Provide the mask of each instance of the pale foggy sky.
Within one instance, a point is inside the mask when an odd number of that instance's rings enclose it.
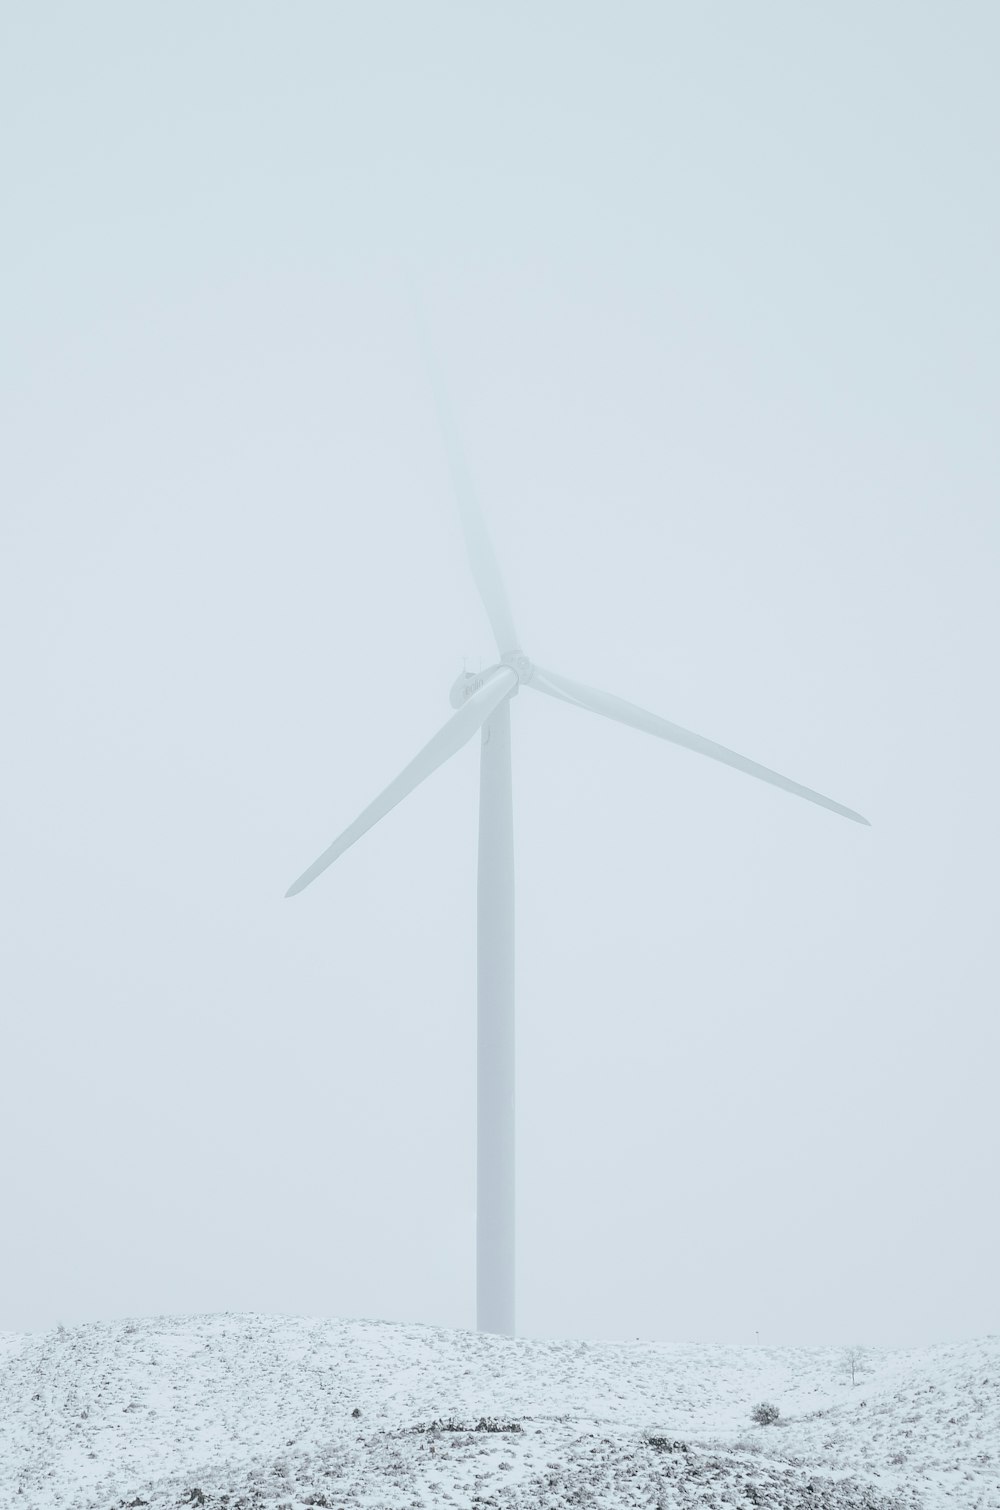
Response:
[[[470,746],[294,902],[283,890],[445,721],[452,678],[494,653],[467,566],[407,290],[421,288],[526,650],[544,664],[635,700],[861,810],[870,832],[680,750],[524,691],[513,705],[518,914],[519,1330],[530,1335],[916,1343],[998,1330],[997,715],[998,18],[993,5],[845,6],[7,6],[0,21],[0,142],[4,183],[0,611],[4,778],[0,787],[3,1033],[1,1330],[139,1313],[237,1308],[474,1324],[476,745]]]

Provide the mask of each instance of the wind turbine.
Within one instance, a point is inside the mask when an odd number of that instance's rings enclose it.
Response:
[[[523,686],[665,739],[868,826],[868,820],[849,808],[731,750],[619,698],[538,666],[521,650],[500,571],[471,482],[440,382],[435,387],[470,565],[496,640],[499,661],[484,671],[461,674],[450,689],[450,701],[456,712],[405,768],[289,887],[286,897],[302,891],[397,804],[481,731],[477,933],[477,1328],[482,1331],[513,1336],[515,1321],[515,1183],[514,872],[510,724],[510,702]]]

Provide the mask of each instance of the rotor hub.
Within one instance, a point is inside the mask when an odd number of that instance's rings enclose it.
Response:
[[[506,654],[502,658],[502,664],[511,668],[517,676],[519,684],[530,681],[533,669],[530,659],[520,649]]]

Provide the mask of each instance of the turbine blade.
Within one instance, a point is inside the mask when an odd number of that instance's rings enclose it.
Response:
[[[517,687],[517,678],[513,670],[499,667],[482,688],[470,696],[465,703],[394,780],[292,884],[285,895],[289,897],[302,891],[369,829],[472,738],[496,706]]]
[[[424,359],[437,410],[472,574],[491,624],[501,658],[519,651],[519,643],[498,563],[488,532],[465,456],[443,375],[427,333],[424,320],[420,317],[419,324]]]
[[[659,737],[720,762],[866,826],[871,826],[866,818],[845,806],[731,750],[613,695],[600,691],[535,666],[527,685],[547,694]]]

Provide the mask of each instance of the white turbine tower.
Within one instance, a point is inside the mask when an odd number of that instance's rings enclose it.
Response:
[[[460,675],[450,690],[450,702],[457,712],[387,787],[289,887],[287,897],[301,892],[380,819],[481,730],[478,874],[477,1159],[477,1326],[481,1331],[513,1335],[515,1323],[515,1100],[514,1006],[514,869],[509,703],[522,685],[690,749],[869,827],[868,820],[849,808],[778,773],[622,699],[539,667],[522,653],[500,573],[439,383],[438,400],[471,568],[493,630],[500,660],[484,672]]]

